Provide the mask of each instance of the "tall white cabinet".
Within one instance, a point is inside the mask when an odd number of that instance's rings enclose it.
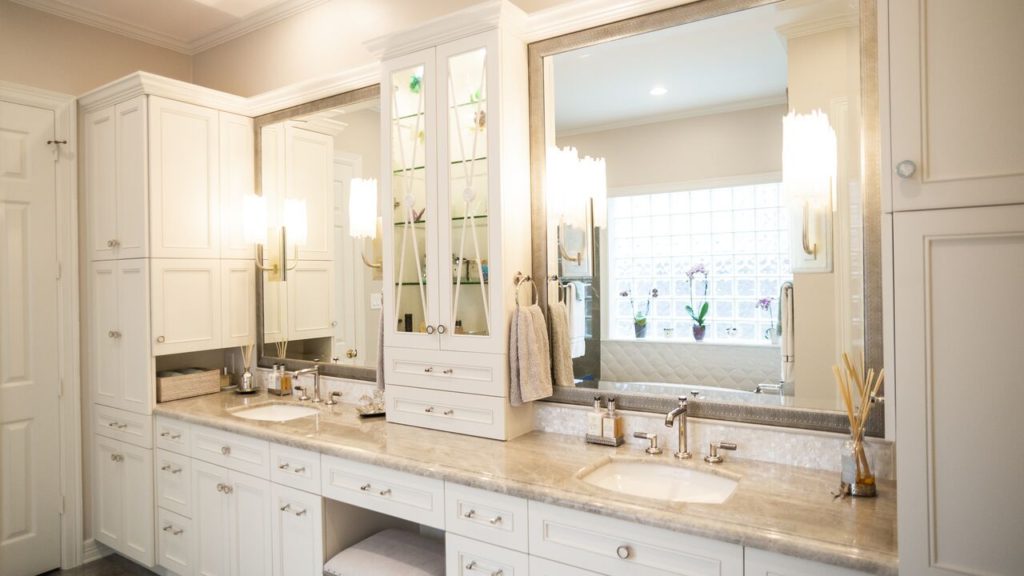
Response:
[[[1024,499],[1017,488],[1024,471],[1024,425],[1012,408],[1018,404],[1024,321],[1024,164],[1024,76],[1017,73],[1024,50],[1024,3],[1009,1],[890,0],[879,4],[883,57],[888,55],[888,111],[889,178],[884,179],[893,246],[892,271],[894,348],[893,375],[899,448],[897,460],[900,573],[925,576],[1019,574],[1024,563],[1020,537],[1024,530]]]
[[[157,560],[155,517],[174,514],[155,507],[152,408],[155,402],[155,374],[158,357],[241,345],[255,341],[255,273],[252,247],[244,244],[238,219],[244,195],[253,193],[253,140],[251,119],[235,112],[245,111],[243,99],[142,73],[137,73],[81,97],[83,125],[83,192],[88,279],[85,296],[87,367],[94,426],[92,449],[94,539],[149,567]],[[170,527],[160,540],[170,546],[181,522],[163,519]]]
[[[436,22],[427,27],[369,43],[382,54],[382,157],[387,159],[381,182],[384,253],[384,325],[387,416],[389,421],[499,439],[510,439],[533,428],[530,407],[512,408],[508,401],[508,325],[515,302],[514,275],[530,272],[530,210],[526,66],[526,49],[518,33],[524,14],[509,3],[492,3],[470,29],[459,29],[459,22]],[[446,42],[424,49],[426,38],[446,38]]]

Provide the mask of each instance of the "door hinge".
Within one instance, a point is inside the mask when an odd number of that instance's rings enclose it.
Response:
[[[57,272],[56,273],[56,280],[59,280],[58,281],[62,279],[62,265],[60,261],[58,261],[56,265]]]

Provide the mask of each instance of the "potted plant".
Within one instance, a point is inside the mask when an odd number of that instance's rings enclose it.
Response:
[[[757,304],[757,308],[763,311],[767,312],[771,323],[770,328],[765,331],[764,337],[770,341],[772,345],[777,345],[779,340],[781,330],[781,326],[777,326],[774,322],[775,316],[772,309],[775,298],[773,297],[765,297],[758,300]]]
[[[698,342],[703,341],[706,331],[706,322],[709,309],[709,301],[707,300],[708,284],[708,271],[702,263],[694,266],[686,273],[689,281],[690,289],[690,304],[685,307],[687,311],[694,323],[692,329],[694,339]],[[697,277],[703,280],[703,290],[699,303],[695,303],[694,298],[694,278]]]
[[[631,297],[631,290],[624,290],[619,295],[625,298],[629,298],[631,308],[633,316],[635,338],[645,338],[647,330],[647,321],[650,310],[650,300],[658,297],[658,292],[657,288],[652,288],[648,297],[638,301]]]

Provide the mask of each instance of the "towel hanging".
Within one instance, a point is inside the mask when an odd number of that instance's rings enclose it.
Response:
[[[539,301],[539,292],[537,287],[531,276],[527,275],[524,276],[521,272],[517,272],[513,280],[515,288],[515,298],[516,306],[520,307],[520,290],[522,286],[528,283],[532,286],[533,300],[532,304],[537,304]]]

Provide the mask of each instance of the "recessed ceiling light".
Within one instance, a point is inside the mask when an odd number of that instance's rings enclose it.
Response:
[[[663,86],[659,85],[656,85],[650,89],[650,95],[655,96],[661,96],[667,93],[668,90]]]

